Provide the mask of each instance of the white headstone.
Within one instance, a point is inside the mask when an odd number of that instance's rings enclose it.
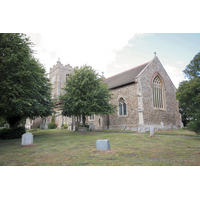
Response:
[[[164,128],[164,124],[165,123],[161,122],[161,127],[162,131]]]
[[[181,129],[184,128],[184,125],[182,121],[181,124]]]
[[[123,124],[121,130],[125,130],[126,127],[125,124]]]
[[[145,133],[145,128],[144,127],[140,127],[139,129],[138,127],[138,133]]]
[[[103,151],[108,150],[110,149],[110,147],[109,140],[97,140],[96,142],[96,146],[97,150],[105,150]]]
[[[150,127],[150,136],[153,136],[154,134],[154,126],[152,124]]]
[[[22,145],[32,145],[33,143],[33,137],[32,133],[26,132],[28,133],[23,134],[22,137]]]

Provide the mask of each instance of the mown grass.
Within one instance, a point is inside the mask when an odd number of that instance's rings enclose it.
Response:
[[[189,166],[200,165],[200,138],[190,137],[168,137],[155,135],[155,137],[149,137],[145,134],[128,133],[126,134],[103,132],[90,132],[86,133],[61,130],[46,130],[28,131],[33,133],[34,137],[33,146],[25,147],[21,147],[21,139],[5,140],[0,140],[0,166],[81,166],[160,166]],[[111,147],[111,149],[107,151],[96,151],[96,139],[108,139]],[[178,133],[176,131],[171,131],[171,133]]]

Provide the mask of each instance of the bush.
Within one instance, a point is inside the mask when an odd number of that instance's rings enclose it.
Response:
[[[67,124],[63,124],[61,127],[61,129],[68,129],[68,125]]]
[[[48,124],[48,129],[56,129],[57,127],[58,126],[54,123],[52,122]]]
[[[25,127],[19,127],[15,129],[8,128],[0,129],[0,139],[12,139],[21,138],[22,136],[26,131],[25,132]]]
[[[88,128],[89,131],[89,125],[87,124],[85,124],[85,127]],[[83,125],[80,125],[80,127],[83,127]]]

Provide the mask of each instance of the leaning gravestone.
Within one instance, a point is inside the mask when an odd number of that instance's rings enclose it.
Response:
[[[150,127],[150,136],[154,136],[154,126],[152,124]]]
[[[89,130],[93,130],[93,123],[90,123],[89,126]]]
[[[109,140],[97,140],[96,142],[96,146],[97,150],[105,150],[103,151],[108,150],[110,149],[110,147]]]
[[[26,132],[28,133],[23,134],[22,137],[22,145],[32,145],[33,143],[33,137],[32,133]]]
[[[130,131],[131,130],[128,126],[125,130],[126,131]]]
[[[123,123],[121,130],[125,130],[126,127]]]

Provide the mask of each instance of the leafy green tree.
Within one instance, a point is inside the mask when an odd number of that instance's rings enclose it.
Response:
[[[60,95],[60,104],[62,111],[62,115],[67,116],[82,116],[83,120],[83,125],[85,128],[85,117],[94,114],[100,115],[101,114],[111,114],[115,112],[116,107],[108,102],[112,97],[111,91],[108,88],[106,84],[102,83],[103,79],[102,80],[96,71],[89,66],[84,66],[79,69],[75,69],[73,74],[71,74],[64,88],[64,95]]]
[[[179,100],[180,112],[183,116],[184,124],[187,123],[187,128],[198,133],[200,133],[200,76],[200,53],[198,53],[190,63],[191,64],[187,65],[185,70],[183,71],[185,74],[189,79],[180,83],[179,87],[177,91],[177,99]]]
[[[0,116],[6,120],[10,125],[11,128],[16,128],[19,124],[21,120],[25,118],[44,117],[51,115],[53,108],[53,103],[51,99],[51,86],[46,74],[45,70],[41,63],[33,57],[33,51],[31,47],[33,46],[30,40],[25,34],[9,33],[1,33],[0,36]]]

